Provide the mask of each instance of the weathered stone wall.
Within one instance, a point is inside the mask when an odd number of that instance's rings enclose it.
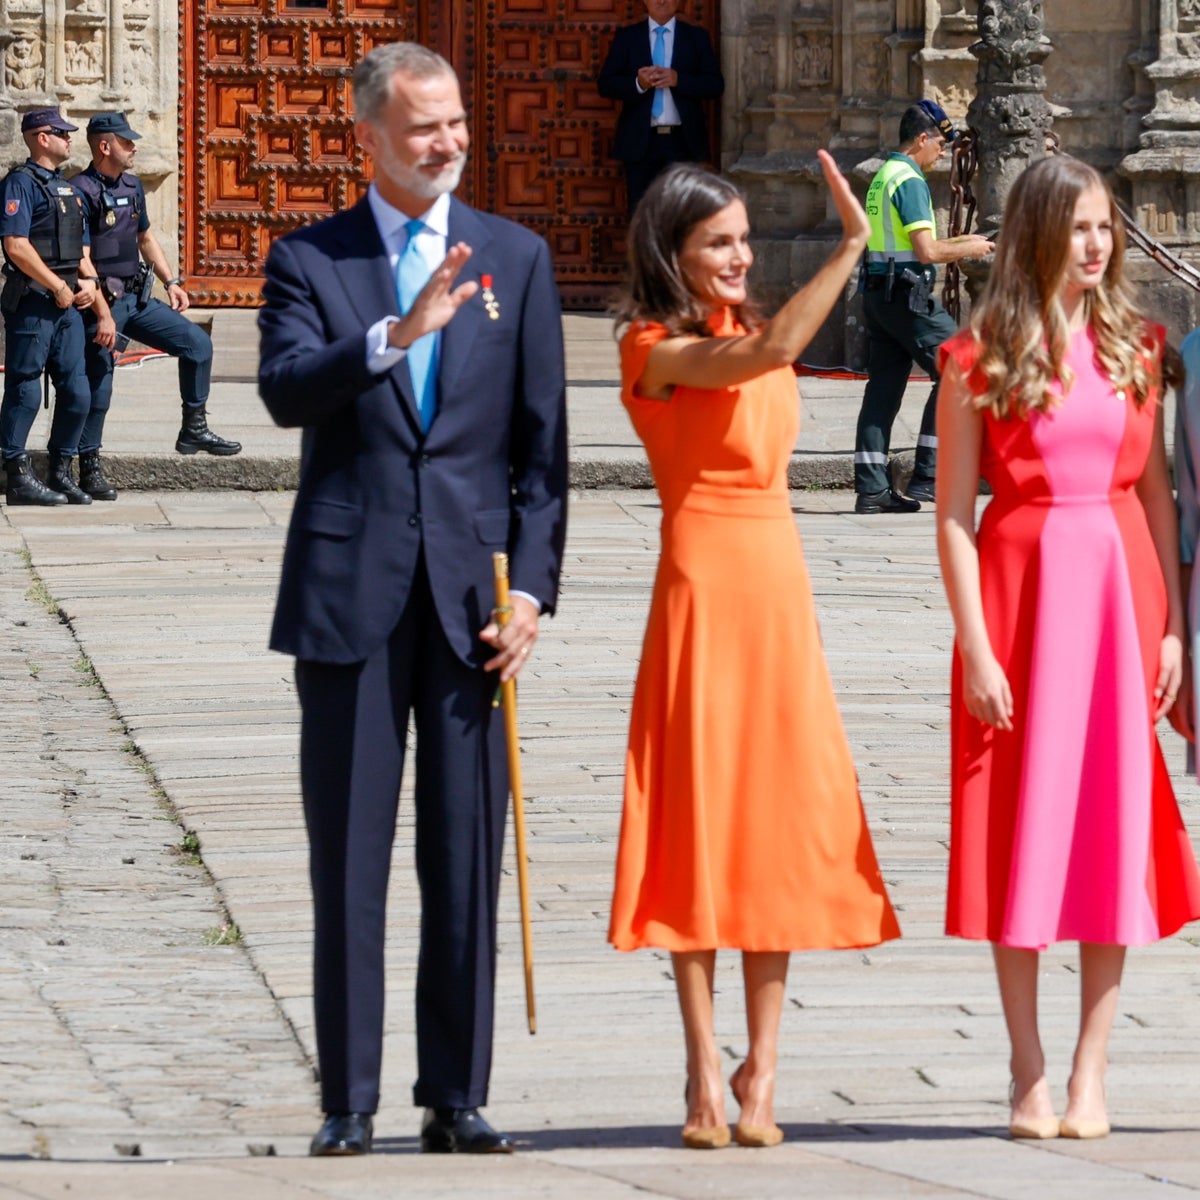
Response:
[[[925,95],[940,102],[960,124],[975,93],[978,62],[969,47],[978,39],[979,5],[971,0],[723,0],[722,57],[728,85],[723,110],[723,167],[747,191],[756,235],[756,282],[769,305],[777,303],[805,277],[799,263],[814,264],[836,235],[814,153],[826,145],[863,190],[895,138],[898,116],[910,102]],[[1053,129],[1063,148],[1103,170],[1151,235],[1165,239],[1189,259],[1200,251],[1200,0],[1032,0],[1023,7],[1040,9],[1051,48],[1043,66]],[[1129,270],[1146,292],[1146,306],[1167,319],[1176,337],[1197,322],[1196,294],[1135,253]],[[862,363],[864,351],[852,292],[810,350],[813,361]],[[949,162],[944,160],[931,177],[940,230],[946,228]]]
[[[975,92],[978,63],[969,48],[978,38],[977,0],[722,0],[722,60],[728,86],[722,108],[722,166],[748,193],[756,235],[757,281],[768,304],[777,303],[812,271],[838,232],[814,153],[825,145],[864,190],[883,152],[894,144],[899,115],[916,97],[931,96],[962,123]],[[1200,255],[1200,0],[1013,0],[1040,9],[1052,48],[1044,63],[1045,93],[1062,148],[1105,170],[1147,231],[1189,258]],[[55,102],[81,127],[93,112],[123,108],[142,133],[137,168],[147,185],[152,221],[172,260],[177,261],[178,183],[178,15],[175,0],[0,0],[0,156],[5,164],[21,157],[20,112]],[[1196,294],[1135,254],[1130,269],[1176,336],[1197,322]],[[814,361],[862,363],[863,349],[851,295],[811,348]],[[945,230],[949,163],[944,161],[931,177],[940,228]],[[75,138],[73,168],[88,161],[85,141]]]
[[[124,109],[140,134],[136,168],[146,187],[151,221],[171,260],[175,264],[178,221],[177,171],[178,159],[178,15],[175,0],[0,0],[0,54],[3,60],[0,89],[0,163],[5,168],[26,156],[19,130],[23,111],[57,103],[67,118],[82,128],[74,137],[68,173],[86,165],[90,157],[82,129],[92,113]]]

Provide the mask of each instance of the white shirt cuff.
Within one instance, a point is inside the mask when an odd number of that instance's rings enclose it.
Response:
[[[406,348],[400,348],[389,345],[388,336],[391,325],[399,322],[399,317],[388,316],[377,322],[368,329],[366,336],[366,363],[368,370],[374,374],[381,374],[389,370],[406,355]]]
[[[542,607],[541,603],[535,596],[523,591],[515,589],[510,589],[510,596],[518,596],[523,598],[530,602],[537,610],[539,616],[542,611]]]

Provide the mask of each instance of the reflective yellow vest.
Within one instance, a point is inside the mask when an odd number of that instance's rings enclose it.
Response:
[[[886,266],[889,259],[895,260],[897,267],[917,262],[910,237],[902,225],[900,215],[892,200],[895,191],[904,183],[914,179],[924,182],[924,175],[905,157],[895,157],[889,159],[873,178],[867,192],[865,207],[871,229],[866,252],[867,263]],[[928,218],[933,223],[932,206]]]

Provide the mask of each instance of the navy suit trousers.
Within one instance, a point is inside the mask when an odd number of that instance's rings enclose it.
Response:
[[[422,558],[401,619],[387,642],[365,662],[347,665],[296,661],[296,679],[301,709],[301,776],[315,914],[314,996],[323,1111],[375,1113],[378,1104],[383,1027],[385,903],[409,715],[414,714],[416,736],[416,864],[422,900],[416,995],[418,1074],[413,1094],[417,1106],[463,1108],[486,1104],[491,1058],[496,950],[496,913],[508,788],[502,709],[492,707],[497,677],[464,664],[447,642],[435,611]]]

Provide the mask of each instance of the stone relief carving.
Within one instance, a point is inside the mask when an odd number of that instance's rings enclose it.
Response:
[[[154,56],[152,46],[143,38],[131,41],[127,44],[124,68],[124,85],[131,98],[133,107],[145,107],[150,93],[150,86],[154,79]]]
[[[98,80],[103,77],[103,35],[101,29],[94,29],[88,40],[66,41],[64,47],[67,78],[69,82],[80,83]]]
[[[854,50],[856,92],[869,95],[878,95],[886,93],[888,74],[888,49],[881,39],[866,37],[856,39]]]
[[[792,55],[795,83],[802,86],[827,85],[832,81],[833,59],[832,34],[808,33],[801,32],[794,35]]]
[[[104,16],[106,11],[105,0],[76,0],[74,6],[69,9],[69,15],[74,16],[89,15]]]
[[[10,44],[5,60],[5,78],[9,91],[34,91],[42,88],[44,75],[41,44],[30,37],[20,35]]]
[[[773,52],[773,30],[754,31],[747,40],[747,51],[744,67],[744,80],[748,100],[755,103],[767,103],[767,95],[775,87]]]

